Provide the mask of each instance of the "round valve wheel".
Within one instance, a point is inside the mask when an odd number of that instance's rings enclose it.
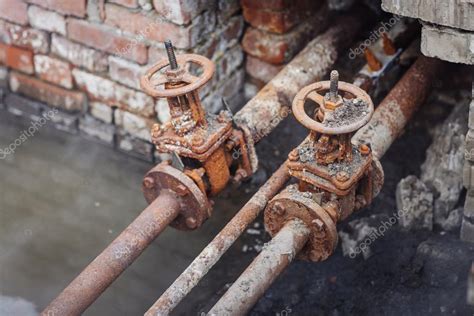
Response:
[[[206,57],[194,54],[183,54],[176,57],[177,62],[179,66],[176,70],[169,69],[164,72],[161,71],[171,63],[166,59],[162,60],[147,71],[141,79],[141,87],[146,93],[154,97],[172,97],[186,94],[198,89],[208,82],[213,76],[215,69],[214,63]],[[198,76],[193,75],[185,69],[187,63],[195,64],[202,68],[202,74]],[[179,85],[175,88],[165,89],[165,83],[178,83]]]
[[[320,122],[310,117],[305,110],[305,102],[309,99],[315,102],[320,108],[325,109],[325,97],[319,93],[330,89],[330,81],[321,81],[307,86],[300,90],[293,100],[292,109],[294,115],[299,122],[308,129],[324,134],[335,135],[354,132],[366,124],[372,116],[374,111],[374,107],[370,97],[366,92],[354,85],[344,82],[339,82],[339,91],[347,92],[355,97],[352,101],[358,99],[363,101],[365,108],[357,113],[359,115],[353,115],[351,120],[345,120],[350,115],[341,115],[342,118],[338,120],[337,124],[328,124],[325,117],[324,121]],[[334,113],[344,111],[346,106],[346,102],[352,102],[351,100],[343,99],[342,104],[334,110],[326,110],[326,113]]]

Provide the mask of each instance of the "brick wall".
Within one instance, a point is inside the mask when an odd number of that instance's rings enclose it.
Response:
[[[16,115],[34,119],[53,106],[60,111],[53,118],[54,125],[59,129],[93,138],[130,154],[149,161],[154,161],[153,147],[149,141],[149,128],[158,119],[165,120],[167,116],[166,100],[157,101],[140,91],[139,77],[149,66],[165,56],[162,41],[171,39],[179,52],[192,52],[205,55],[216,62],[216,73],[210,85],[201,91],[204,106],[215,112],[221,105],[221,95],[231,99],[239,94],[244,82],[244,55],[239,42],[244,26],[239,0],[21,0],[0,0],[0,101],[1,107]],[[295,24],[291,20],[285,19],[284,26]]]
[[[251,96],[270,80],[315,36],[315,32],[322,29],[316,26],[320,23],[320,14],[314,14],[320,10],[328,10],[323,5],[324,1],[312,0],[270,0],[266,1],[240,0],[244,17],[249,26],[246,30],[242,40],[242,46],[247,55],[245,65],[247,76],[246,95]]]

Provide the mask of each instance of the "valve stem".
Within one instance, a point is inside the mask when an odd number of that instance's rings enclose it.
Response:
[[[330,74],[330,98],[332,101],[336,101],[338,96],[338,85],[339,75],[337,70],[332,70]]]
[[[178,69],[178,66],[174,50],[171,40],[167,40],[164,42],[168,58],[169,62],[170,68],[174,70]]]

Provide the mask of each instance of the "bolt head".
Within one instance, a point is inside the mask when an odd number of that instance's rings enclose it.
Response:
[[[340,182],[345,182],[349,180],[349,174],[345,171],[339,171],[336,175],[336,180]]]
[[[182,184],[178,184],[175,188],[174,190],[178,195],[183,196],[187,194],[188,194],[188,190],[187,190],[186,186],[185,186]]]
[[[363,144],[359,146],[359,150],[362,155],[368,155],[370,152],[370,147],[368,145],[364,144]]]
[[[193,229],[197,227],[197,220],[193,217],[190,217],[186,218],[186,224],[188,228]]]
[[[155,186],[155,182],[153,178],[151,177],[146,177],[143,181],[143,186],[144,184],[145,188],[150,189],[154,187]]]

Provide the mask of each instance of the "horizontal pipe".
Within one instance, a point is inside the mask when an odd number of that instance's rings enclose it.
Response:
[[[173,194],[164,190],[112,243],[87,266],[44,310],[41,315],[48,316],[69,315],[67,316],[79,315],[83,313],[110,285],[144,250],[168,225],[178,214],[180,210],[179,202]]]
[[[205,248],[194,260],[188,267],[161,296],[146,313],[145,316],[160,315],[168,315],[178,304],[198,283],[218,261],[221,257],[239,237],[250,223],[252,223],[264,208],[270,199],[274,197],[289,179],[288,169],[285,162],[267,181],[234,217]]]
[[[370,144],[374,155],[378,160],[382,157],[397,137],[400,135],[407,123],[418,109],[426,100],[432,87],[436,75],[442,64],[439,60],[422,56],[421,55],[379,105],[369,123],[357,131],[353,137],[352,142],[357,145],[364,143]]]
[[[293,219],[285,224],[282,229],[278,232],[270,242],[265,245],[261,252],[221,298],[207,314],[211,316],[218,316],[223,315],[230,316],[245,315],[255,304],[280,274],[292,261],[305,244],[309,238],[310,230],[300,219]]]

